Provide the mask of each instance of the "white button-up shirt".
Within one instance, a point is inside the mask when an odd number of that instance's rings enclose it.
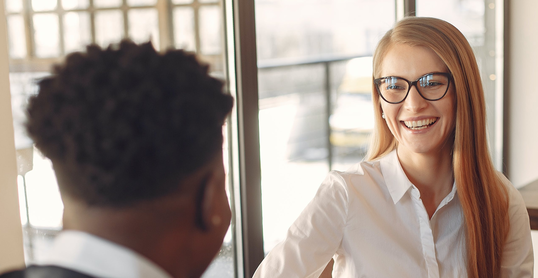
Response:
[[[412,278],[467,277],[465,231],[463,211],[454,184],[451,192],[444,198],[430,220],[421,198],[419,190],[409,181],[400,164],[396,152],[394,151],[379,160],[371,162],[361,162],[345,172],[332,171],[328,175],[315,196],[288,231],[286,239],[271,251],[254,274],[254,278],[273,278],[318,277],[334,254],[335,261],[332,277],[408,277]],[[502,277],[532,277],[533,265],[532,245],[528,215],[520,193],[503,176],[509,192],[509,214],[511,227],[503,253],[502,264]]]
[[[59,234],[55,240],[51,251],[44,259],[39,262],[40,265],[51,265],[58,266],[79,272],[87,275],[104,278],[171,278],[171,276],[155,264],[144,257],[125,247],[87,233],[76,231],[64,231]]]

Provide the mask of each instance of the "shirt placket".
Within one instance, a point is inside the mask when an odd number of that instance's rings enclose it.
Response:
[[[426,265],[428,276],[428,278],[439,278],[439,269],[436,257],[435,244],[432,230],[430,224],[429,217],[420,196],[419,190],[413,187],[411,193],[416,212],[419,220],[420,236],[422,247],[423,254]]]

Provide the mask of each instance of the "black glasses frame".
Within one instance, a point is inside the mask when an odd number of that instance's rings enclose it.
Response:
[[[416,80],[412,82],[404,78],[396,76],[390,76],[374,79],[374,82],[376,86],[376,89],[378,93],[385,102],[393,104],[397,104],[403,102],[407,97],[413,85],[414,86],[415,86],[420,96],[426,100],[431,101],[436,101],[442,99],[447,93],[450,87],[450,85],[452,81],[452,77],[451,73],[441,72],[432,72],[434,73],[429,73],[422,76]],[[425,97],[421,92],[419,88],[420,86],[417,85],[420,80],[425,77],[434,74],[438,74],[446,76],[448,78],[448,82],[446,90],[442,96],[438,98],[434,99],[430,99]],[[401,101],[395,102],[388,101],[382,94],[380,91],[379,87],[381,83],[382,80],[392,77],[395,77],[402,80],[406,81],[408,84],[408,89],[405,96]]]

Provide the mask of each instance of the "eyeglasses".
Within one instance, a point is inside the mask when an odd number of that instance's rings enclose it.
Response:
[[[437,101],[444,97],[448,91],[452,78],[451,73],[429,73],[424,75],[415,81],[411,82],[404,78],[394,76],[382,77],[374,80],[378,93],[387,103],[396,104],[403,102],[407,97],[412,86],[415,86],[420,95],[425,99],[429,101]]]

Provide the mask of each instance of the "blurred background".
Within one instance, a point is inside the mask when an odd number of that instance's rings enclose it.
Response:
[[[371,99],[372,55],[378,41],[406,11],[404,4],[410,1],[388,0],[254,0],[256,58],[258,87],[259,151],[261,193],[263,253],[267,253],[283,239],[288,228],[313,196],[329,170],[343,170],[362,160],[367,150],[373,125],[373,111]],[[213,75],[233,84],[235,79],[230,52],[233,45],[230,39],[234,22],[232,5],[223,0],[4,0],[8,32],[11,97],[17,154],[19,200],[24,234],[25,258],[27,263],[38,261],[61,228],[63,208],[50,162],[39,153],[24,133],[24,110],[29,96],[36,93],[36,81],[48,74],[52,66],[72,51],[81,51],[89,42],[105,46],[126,37],[138,42],[151,40],[156,49],[181,48],[197,53],[202,60],[209,64]],[[503,128],[504,13],[502,1],[490,0],[412,0],[417,15],[437,17],[449,21],[461,30],[472,45],[478,61],[486,94],[489,146],[497,170],[503,170]],[[243,216],[235,210],[234,219],[220,254],[203,277],[241,277],[242,244],[246,237],[233,226],[240,226]],[[228,171],[239,168],[234,163],[238,150],[233,148],[237,135],[230,126],[226,131],[225,160]],[[241,202],[234,195],[236,180],[229,180],[231,207],[241,207]]]

